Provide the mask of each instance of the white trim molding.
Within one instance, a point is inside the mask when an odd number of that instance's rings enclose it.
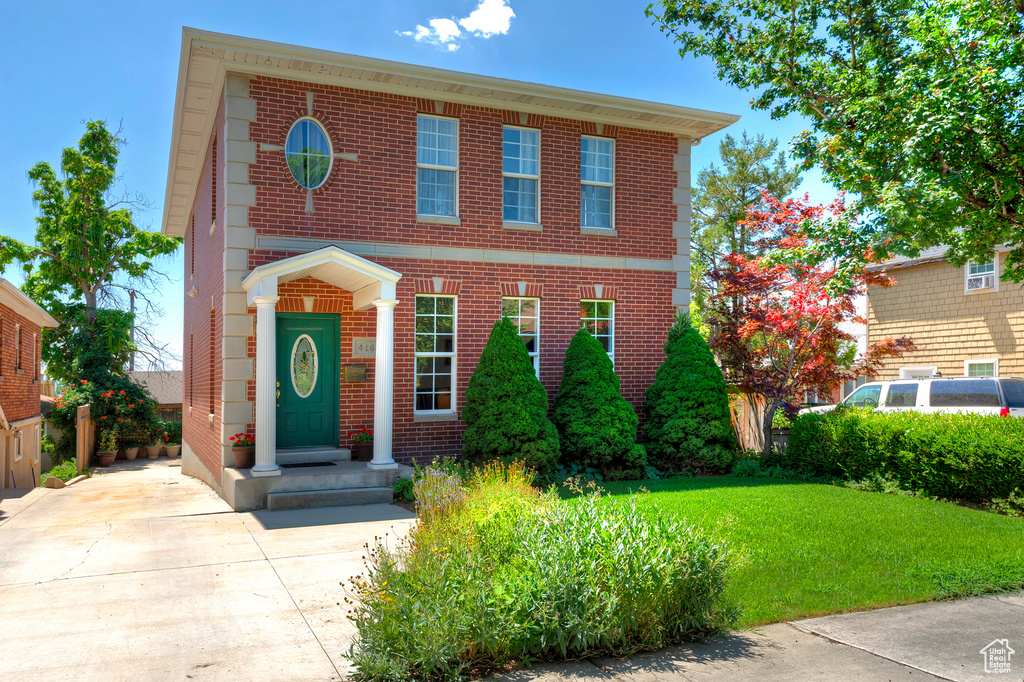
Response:
[[[938,371],[938,365],[931,365],[929,366],[901,366],[899,369],[899,379],[920,378],[924,378],[919,376],[910,376],[913,375],[920,375],[927,371],[929,377],[934,376]]]

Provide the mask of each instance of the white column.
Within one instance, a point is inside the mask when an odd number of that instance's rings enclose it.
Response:
[[[255,465],[251,471],[253,477],[282,475],[276,463],[276,304],[279,300],[279,296],[257,296],[252,299],[257,309],[256,324],[256,399],[255,408],[256,440]]]
[[[373,459],[367,466],[372,469],[397,468],[392,456],[393,396],[394,361],[393,354],[394,310],[398,300],[378,299],[373,301],[377,314],[375,370],[374,419]]]

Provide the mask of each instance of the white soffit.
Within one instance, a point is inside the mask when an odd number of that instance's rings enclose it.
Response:
[[[185,28],[183,32],[162,230],[166,234],[183,236],[201,161],[205,156],[226,72],[266,76],[341,87],[564,118],[674,134],[697,140],[739,121],[739,116],[685,107],[420,66]]]
[[[0,304],[11,309],[17,314],[44,328],[54,328],[59,326],[59,322],[10,282],[0,277]]]

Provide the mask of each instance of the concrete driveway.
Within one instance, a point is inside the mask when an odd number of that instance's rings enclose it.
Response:
[[[63,490],[0,491],[0,680],[338,680],[348,675],[345,652],[355,632],[341,607],[344,580],[363,571],[363,544],[385,534],[406,531],[412,515],[392,505],[236,514],[203,483],[180,474],[180,460],[118,462],[111,469]]]

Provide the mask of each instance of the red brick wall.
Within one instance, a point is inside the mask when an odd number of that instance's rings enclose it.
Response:
[[[400,302],[395,311],[394,457],[402,462],[442,455],[457,455],[461,450],[462,422],[415,423],[413,414],[414,358],[413,336],[415,295],[425,279],[444,278],[446,290],[458,290],[457,326],[456,407],[462,409],[466,387],[495,321],[499,318],[503,284],[524,281],[540,296],[540,326],[541,380],[553,401],[561,379],[564,353],[579,326],[579,303],[581,296],[591,296],[587,285],[600,284],[615,294],[615,361],[623,395],[640,412],[645,391],[663,357],[661,348],[667,331],[675,316],[670,297],[675,273],[641,272],[377,258],[375,262],[403,273],[397,293]],[[341,364],[352,362],[368,364],[367,382],[355,384],[341,383],[340,418],[340,446],[352,446],[346,432],[373,423],[373,359],[351,357],[353,336],[375,337],[376,311],[353,311],[351,294],[317,280],[302,279],[279,286],[279,312],[303,312],[305,296],[316,296],[313,312],[341,313]],[[253,267],[295,254],[254,251],[249,265]],[[255,382],[249,381],[249,400],[255,400]],[[250,340],[249,355],[255,358],[255,339]]]
[[[0,304],[0,368],[0,404],[8,421],[16,421],[40,414],[40,396],[38,380],[40,369],[41,339],[41,330],[39,326],[31,322],[4,305]],[[16,371],[15,327],[21,324],[21,372]],[[35,335],[35,344],[33,347],[33,335]]]
[[[189,221],[184,243],[185,269],[183,281],[183,294],[195,287],[198,293],[193,297],[184,296],[183,365],[185,379],[183,389],[183,439],[219,482],[222,462],[220,438],[221,411],[220,390],[221,352],[223,325],[222,309],[224,276],[223,269],[224,234],[223,224],[224,168],[224,134],[216,134],[217,173],[213,173],[213,147],[207,150],[193,206],[193,217]],[[219,108],[215,129],[218,133],[224,130],[223,106]],[[213,407],[214,421],[209,421],[211,387],[215,398]],[[217,185],[217,206],[213,206],[215,177]],[[212,216],[217,215],[215,231],[211,234]],[[211,336],[211,308],[215,327]],[[210,363],[211,350],[215,361]]]
[[[326,184],[314,192],[314,213],[306,212],[306,192],[297,185],[287,169],[283,151],[257,150],[257,163],[250,167],[250,181],[257,186],[258,209],[250,211],[250,223],[260,234],[328,239],[664,259],[676,253],[671,225],[675,211],[671,201],[677,180],[672,161],[678,142],[669,134],[606,126],[602,134],[616,139],[615,237],[580,235],[580,135],[596,133],[594,124],[531,114],[529,123],[541,130],[541,233],[502,229],[502,121],[519,125],[519,115],[500,110],[448,104],[446,112],[459,118],[459,227],[416,224],[416,112],[435,113],[432,101],[254,76],[250,83],[250,97],[257,101],[257,120],[250,125],[250,138],[258,144],[282,145],[294,120],[307,114],[306,92],[314,92],[314,116],[327,128],[335,151],[359,154],[356,162],[337,158]]]

